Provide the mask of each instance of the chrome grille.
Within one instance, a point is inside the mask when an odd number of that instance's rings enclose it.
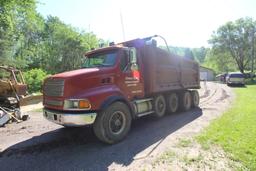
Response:
[[[44,94],[47,96],[52,96],[59,97],[64,95],[64,80],[62,79],[49,79],[45,82],[44,89]]]
[[[46,99],[45,102],[45,104],[53,106],[62,106],[63,102],[58,100],[52,100]]]

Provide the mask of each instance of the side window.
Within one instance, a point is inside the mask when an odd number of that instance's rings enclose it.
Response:
[[[129,55],[129,51],[127,50],[125,50],[124,53],[121,58],[120,63],[120,68],[122,71],[126,71],[128,69],[128,65],[129,61],[128,63],[129,59],[128,61]]]

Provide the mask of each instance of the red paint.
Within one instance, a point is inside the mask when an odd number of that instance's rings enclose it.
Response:
[[[137,39],[125,42],[109,47],[91,51],[85,55],[89,57],[92,55],[99,54],[109,51],[109,50],[117,52],[117,57],[114,66],[110,67],[100,67],[81,69],[62,73],[51,76],[49,79],[65,79],[64,94],[60,97],[46,96],[44,93],[44,106],[51,109],[63,110],[63,106],[53,106],[45,104],[45,100],[52,100],[63,101],[66,99],[81,99],[86,98],[91,102],[92,110],[100,110],[100,106],[111,96],[118,96],[123,98],[130,102],[136,99],[150,97],[156,93],[187,88],[198,88],[200,87],[198,78],[199,68],[196,62],[172,55],[152,45],[146,45],[144,39]],[[137,54],[137,64],[140,68],[137,70],[130,70],[122,71],[120,66],[121,60],[125,53],[130,47],[135,47]]]

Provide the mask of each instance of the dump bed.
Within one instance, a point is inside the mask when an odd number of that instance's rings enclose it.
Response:
[[[149,45],[145,45],[138,48],[138,53],[139,57],[143,64],[142,68],[143,76],[145,83],[145,94],[148,95],[154,94],[160,92],[183,89],[196,89],[200,88],[199,75],[199,67],[198,63],[192,60],[172,54],[171,54],[165,50],[159,48],[155,46]]]

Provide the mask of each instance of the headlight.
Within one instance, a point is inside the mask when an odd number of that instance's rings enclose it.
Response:
[[[91,104],[90,104],[89,100],[85,99],[68,99],[70,100],[65,100],[64,103],[64,109],[69,109],[84,110],[89,110],[91,108]]]

